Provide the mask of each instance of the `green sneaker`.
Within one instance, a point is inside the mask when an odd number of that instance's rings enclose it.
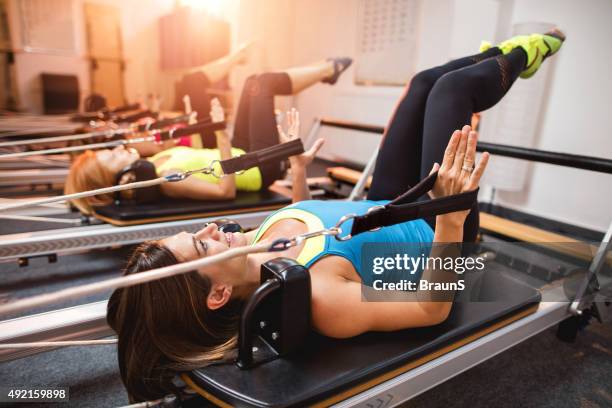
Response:
[[[521,78],[528,78],[534,75],[544,60],[548,57],[555,54],[561,47],[565,39],[565,35],[556,28],[544,34],[521,35],[513,37],[501,43],[497,46],[505,55],[517,47],[523,48],[527,55],[527,62],[525,68],[520,75]],[[492,45],[487,42],[483,42],[480,47],[481,52],[488,50]]]
[[[484,52],[492,48],[492,44],[490,42],[486,41],[482,41],[480,46],[479,48],[479,52]]]

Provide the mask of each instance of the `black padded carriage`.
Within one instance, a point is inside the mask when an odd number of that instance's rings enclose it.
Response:
[[[218,405],[261,407],[326,406],[340,401],[399,375],[511,323],[534,312],[541,297],[537,290],[500,271],[499,265],[494,264],[486,268],[486,274],[469,276],[471,291],[460,294],[448,319],[443,323],[433,327],[407,330],[390,333],[369,333],[347,340],[336,340],[313,334],[307,339],[305,348],[288,357],[276,359],[248,370],[241,370],[235,364],[215,365],[196,370],[182,377],[187,384],[205,398]]]
[[[266,190],[257,192],[237,192],[235,200],[205,201],[165,198],[158,202],[152,203],[124,204],[118,205],[114,204],[95,208],[96,217],[113,225],[121,226],[205,217],[212,217],[236,214],[244,212],[263,211],[275,210],[291,203],[291,198]]]

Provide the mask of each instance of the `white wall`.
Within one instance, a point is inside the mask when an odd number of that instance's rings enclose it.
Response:
[[[256,42],[250,60],[247,64],[235,67],[230,76],[230,83],[236,104],[244,81],[249,75],[291,65],[293,44],[290,34],[294,5],[294,1],[276,0],[266,0],[264,8],[261,1],[247,0],[224,0],[217,11],[219,17],[229,22],[231,30],[231,46],[232,50],[247,42]],[[172,109],[174,101],[174,83],[184,74],[181,70],[161,71],[160,65],[158,21],[160,17],[172,12],[176,2],[172,0],[132,0],[128,2],[117,0],[97,0],[120,7],[122,14],[122,29],[125,55],[127,62],[125,74],[126,94],[129,101],[144,97],[151,92],[162,97],[162,109]],[[281,98],[280,105],[288,105],[289,98]]]
[[[492,0],[440,0],[435,1],[422,1],[420,12],[420,28],[415,65],[417,71],[446,62],[452,57],[477,51],[481,39],[494,37],[498,4]],[[297,0],[293,37],[295,45],[294,64],[299,65],[334,56],[355,56],[357,51],[357,20],[359,0],[342,0],[320,1]],[[398,87],[370,87],[358,86],[353,83],[353,69],[350,68],[335,86],[320,85],[307,90],[295,98],[307,128],[315,115],[382,125],[386,124],[404,88]],[[357,133],[335,131],[340,137],[328,139],[322,153],[329,157],[349,159],[353,161],[365,163],[372,150],[378,145],[379,137]],[[461,41],[456,32],[464,32],[465,40]],[[346,138],[350,138],[351,150],[346,149]]]
[[[537,147],[542,149],[612,158],[612,146],[605,125],[611,113],[609,99],[612,92],[612,84],[608,68],[612,62],[612,48],[605,43],[612,37],[612,26],[608,21],[612,14],[612,2],[605,0],[591,0],[583,2],[550,0],[536,2],[525,0],[508,1],[486,0],[440,0],[424,2],[421,14],[421,35],[416,65],[418,70],[446,62],[452,58],[476,52],[482,39],[492,40],[514,23],[528,21],[548,21],[556,23],[567,32],[569,39],[556,59],[553,79],[543,111]],[[541,164],[533,164],[531,180],[526,190],[518,194],[498,193],[496,202],[525,212],[604,231],[611,220],[612,183],[608,175]],[[293,35],[293,63],[299,65],[330,56],[345,55],[354,56],[356,52],[357,0],[296,0]],[[313,116],[324,116],[367,123],[386,124],[402,88],[360,87],[352,83],[353,72],[350,68],[336,86],[319,85],[307,90],[295,98],[307,129]],[[361,138],[359,134],[346,132],[328,142],[325,148],[328,155],[364,162],[377,143],[377,137]]]
[[[171,95],[164,94],[173,90],[173,88],[164,86],[163,74],[159,68],[159,44],[158,21],[159,17],[172,11],[175,0],[96,0],[90,2],[117,7],[120,11],[123,49],[126,66],[124,73],[125,95],[128,101],[144,99],[148,93],[162,94],[166,103],[171,104]],[[20,23],[15,0],[9,0],[9,16],[11,27],[11,36],[14,42],[13,47],[17,49],[15,64],[19,103],[21,108],[31,112],[42,113],[43,108],[40,76],[41,72],[77,75],[81,91],[81,99],[86,98],[90,91],[89,63],[87,57],[83,0],[74,0],[74,15],[77,45],[75,55],[52,55],[44,53],[27,53],[22,51]]]
[[[179,71],[164,71],[160,70],[159,17],[172,12],[177,2],[173,0],[73,0],[75,5],[76,35],[78,42],[76,55],[68,56],[49,55],[37,53],[18,53],[16,59],[20,106],[30,112],[42,112],[42,92],[40,84],[40,72],[74,74],[78,76],[83,98],[90,92],[89,66],[86,55],[83,3],[88,2],[114,6],[120,10],[124,58],[126,63],[124,74],[125,96],[128,101],[143,100],[150,94],[158,94],[162,99],[162,109],[171,109],[174,101],[174,82],[184,74]],[[245,0],[223,0],[218,11],[220,17],[230,22],[233,49],[248,41],[256,41],[250,62],[233,70],[230,81],[237,101],[244,79],[251,74],[290,66],[292,62],[293,38],[290,34],[294,13],[294,1],[266,0],[265,7],[261,7],[261,1]],[[12,37],[17,40],[14,47],[21,50],[19,20],[16,7],[16,0],[9,0]],[[291,98],[281,98],[280,105],[289,106]]]
[[[124,73],[125,95],[127,101],[132,102],[146,98],[149,93],[163,95],[163,103],[171,107],[172,101],[171,95],[166,95],[167,89],[160,67],[160,54],[158,21],[160,17],[171,12],[175,4],[174,0],[96,0],[90,2],[115,6],[121,11],[121,28],[123,44],[123,54],[126,64]]]
[[[541,121],[537,147],[546,150],[601,157],[612,160],[612,144],[608,128],[612,107],[610,100],[612,93],[612,78],[609,73],[612,62],[612,48],[609,44],[612,34],[612,2],[605,0],[590,0],[579,2],[568,0],[543,0],[539,1],[515,0],[511,23],[530,21],[546,21],[555,23],[564,30],[568,37],[559,54],[555,56],[555,65]],[[536,163],[531,167],[531,178],[525,191],[518,193],[499,192],[496,200],[505,206],[594,229],[605,230],[612,219],[612,180],[610,175]]]

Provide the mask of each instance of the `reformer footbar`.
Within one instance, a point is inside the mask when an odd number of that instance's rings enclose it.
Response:
[[[188,171],[175,173],[153,179],[140,181],[72,194],[29,201],[12,204],[0,207],[0,211],[29,207],[56,202],[66,201],[103,194],[114,193],[120,191],[157,186],[167,182],[179,182],[194,174],[198,173],[209,174],[215,177],[219,178],[231,173],[222,173],[214,166],[218,163],[223,170],[224,159],[220,161],[214,161],[209,165],[199,169]],[[286,159],[291,156],[300,154],[304,152],[303,145],[301,139],[297,139],[265,149],[265,154],[261,156],[254,152],[247,156],[245,162],[239,159],[245,155],[230,159],[232,168],[236,172],[249,169],[255,165],[262,164],[269,161],[278,161]],[[173,132],[174,135],[179,134],[183,135],[193,133],[193,129],[183,128]]]
[[[48,143],[100,138],[100,137],[110,139],[114,137],[135,132],[143,132],[158,129],[177,124],[188,123],[197,116],[196,111],[188,114],[139,125],[120,128],[115,128],[84,133],[68,135],[31,139],[6,142],[1,142],[0,147],[22,146],[24,145]]]
[[[194,133],[208,131],[214,131],[224,129],[227,123],[223,122],[211,122],[207,119],[192,125],[181,128],[162,131],[161,132],[156,129],[146,130],[143,136],[131,139],[123,139],[78,146],[72,146],[23,152],[12,153],[0,155],[0,159],[11,159],[21,157],[63,153],[87,150],[91,150],[116,147],[122,145],[127,145],[148,142],[158,142],[189,135]]]
[[[111,120],[117,123],[131,123],[147,117],[157,118],[159,116],[159,112],[153,111],[148,109],[122,116],[117,113],[127,112],[133,110],[139,109],[140,105],[135,104],[131,106],[127,106],[125,110],[111,112],[97,113],[90,115],[92,116],[84,115],[80,117],[74,116],[70,120],[77,122],[88,122],[98,120],[106,121]]]

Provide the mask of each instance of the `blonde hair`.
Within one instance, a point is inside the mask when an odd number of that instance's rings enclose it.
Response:
[[[89,150],[78,156],[72,164],[65,184],[64,193],[70,194],[112,186],[115,180],[115,175],[102,165],[98,160],[95,151]],[[107,205],[112,203],[113,198],[110,193],[101,195],[71,200],[71,203],[77,207],[84,214],[91,215],[93,211],[93,206]]]

